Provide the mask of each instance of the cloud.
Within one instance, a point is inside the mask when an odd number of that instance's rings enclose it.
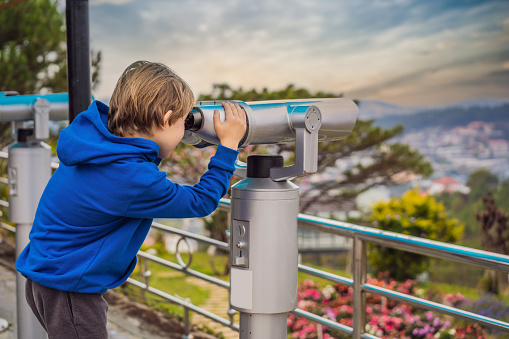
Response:
[[[117,4],[115,5],[123,4],[134,1],[132,0],[91,0],[90,3],[91,6],[95,6],[103,4]]]
[[[508,69],[504,69],[504,70],[495,71],[488,74],[488,77],[491,78],[498,80],[499,80],[503,83],[505,83],[506,87],[509,87],[509,71]]]
[[[209,92],[213,83],[227,82],[234,86],[279,88],[291,83],[314,90],[352,93],[382,100],[390,88],[396,94],[401,86],[412,87],[417,94],[420,85],[433,74],[442,74],[449,68],[464,70],[451,72],[460,83],[466,69],[476,63],[500,52],[507,43],[509,3],[502,1],[472,1],[414,0],[354,1],[322,0],[318,6],[314,1],[302,0],[256,1],[218,0],[213,3],[196,0],[180,1],[154,0],[144,1],[96,0],[91,2],[90,10],[92,47],[103,51],[104,63],[102,69],[103,84],[99,89],[102,96],[112,91],[117,77],[128,64],[138,58],[165,62],[187,79],[197,93]],[[481,61],[484,74],[495,71],[489,61]],[[437,87],[449,80],[437,77]]]

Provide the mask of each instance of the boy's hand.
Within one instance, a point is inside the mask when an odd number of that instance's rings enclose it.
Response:
[[[246,115],[241,106],[237,103],[233,104],[232,102],[224,102],[222,105],[225,111],[225,121],[221,124],[219,111],[215,109],[213,118],[215,131],[222,145],[237,151],[239,143],[244,135],[246,130]]]

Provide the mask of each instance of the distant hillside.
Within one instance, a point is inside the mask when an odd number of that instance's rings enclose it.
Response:
[[[457,109],[467,109],[476,107],[481,109],[498,107],[509,104],[509,99],[502,100],[498,99],[475,98],[441,107],[419,107],[415,106],[411,107],[407,106],[400,106],[390,103],[374,100],[360,100],[359,104],[360,114],[360,119],[380,119],[391,116],[412,115],[418,113],[442,110]]]
[[[376,125],[386,128],[398,125],[403,125],[406,132],[433,127],[440,127],[445,129],[449,129],[458,126],[465,126],[474,121],[481,121],[491,123],[495,123],[497,129],[504,131],[504,138],[509,140],[509,103],[504,105],[496,107],[472,107],[468,108],[454,107],[447,108],[416,113],[408,115],[389,115],[375,120]]]
[[[426,108],[420,107],[406,107],[398,106],[393,104],[380,101],[370,100],[361,100],[359,104],[360,114],[359,118],[364,120],[371,119],[377,119],[388,116],[405,115],[411,114],[422,111],[427,110]]]

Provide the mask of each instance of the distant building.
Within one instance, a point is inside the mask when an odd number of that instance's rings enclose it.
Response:
[[[497,157],[505,156],[509,155],[509,142],[503,139],[497,139],[493,140],[488,140],[488,145],[491,151],[492,155],[492,156]]]
[[[448,176],[444,176],[444,177],[434,180],[427,192],[428,194],[432,195],[436,195],[444,193],[454,193],[458,192],[463,194],[467,194],[471,191],[469,187],[454,179]]]
[[[473,130],[484,133],[488,135],[492,134],[492,133],[494,129],[494,123],[488,123],[481,121],[473,121],[468,124],[466,128],[470,130]]]
[[[402,171],[395,174],[390,177],[391,181],[396,184],[404,184],[410,182],[415,181],[421,178],[422,178],[422,176],[413,172],[406,171]]]

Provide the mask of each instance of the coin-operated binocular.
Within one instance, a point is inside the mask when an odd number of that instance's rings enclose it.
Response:
[[[261,144],[275,144],[295,141],[295,165],[285,167],[282,156],[252,155],[247,158],[247,164],[237,164],[236,174],[244,179],[232,186],[231,207],[230,258],[231,269],[230,284],[230,299],[232,307],[240,312],[240,339],[287,339],[287,313],[297,308],[298,268],[297,226],[299,188],[288,179],[317,172],[318,142],[322,140],[336,140],[345,138],[353,129],[359,113],[358,107],[350,100],[338,98],[332,99],[283,100],[254,102],[238,102],[246,112],[248,127],[239,147]],[[185,135],[182,141],[200,147],[219,143],[213,124],[213,111],[218,109],[224,122],[225,114],[220,101],[199,102],[187,118]]]
[[[51,148],[42,141],[49,137],[49,120],[68,120],[68,97],[67,93],[40,95],[20,95],[16,92],[0,92],[0,121],[12,123],[12,133],[16,141],[8,148],[9,203],[9,220],[18,224],[31,224],[34,218],[37,205],[40,197],[51,175]],[[20,251],[26,246],[20,246]]]
[[[39,200],[51,175],[51,148],[42,141],[49,137],[49,120],[68,120],[68,97],[67,93],[42,95],[20,95],[16,92],[0,92],[0,122],[11,122],[13,135],[16,141],[8,148],[9,207],[9,221],[16,223],[16,259],[29,242],[29,235]],[[46,332],[35,317],[25,300],[25,279],[18,271],[16,280],[17,292],[17,308],[18,338],[46,338]]]
[[[330,99],[306,99],[248,102],[236,101],[244,109],[247,119],[247,130],[239,145],[240,149],[250,145],[286,143],[296,141],[295,164],[289,168],[271,170],[271,179],[278,181],[289,179],[304,174],[314,173],[317,169],[317,162],[318,142],[325,140],[339,140],[345,138],[352,130],[355,125],[359,111],[357,105],[351,100],[340,98]],[[182,140],[185,143],[200,147],[219,144],[219,140],[216,135],[213,122],[213,112],[219,109],[221,121],[225,120],[225,114],[220,101],[204,101],[199,103],[186,118],[186,131]]]

